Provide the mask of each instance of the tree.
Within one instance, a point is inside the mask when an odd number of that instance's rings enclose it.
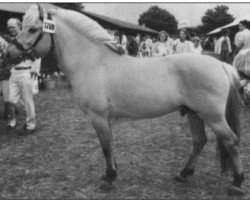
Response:
[[[167,10],[159,8],[158,6],[152,6],[145,12],[141,14],[139,20],[138,19],[139,25],[144,25],[149,28],[159,31],[164,30],[172,34],[173,32],[174,34],[177,29],[178,23],[175,17],[170,13]]]
[[[86,7],[81,3],[51,3],[59,7],[66,9],[68,9],[80,12]]]
[[[229,8],[227,6],[223,5],[218,5],[213,9],[209,9],[206,11],[204,17],[203,15],[201,19],[202,23],[203,24],[197,27],[204,33],[207,33],[217,28],[225,25],[231,23],[234,19],[233,15],[232,15],[229,13],[228,12]]]

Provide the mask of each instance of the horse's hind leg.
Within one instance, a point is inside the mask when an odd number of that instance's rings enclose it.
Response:
[[[181,170],[180,174],[175,177],[176,180],[182,182],[186,182],[187,180],[188,175],[193,175],[195,167],[196,164],[199,156],[207,140],[207,138],[205,132],[204,122],[196,113],[192,112],[188,112],[188,118],[190,126],[193,142],[193,149],[189,159],[186,165],[182,171]]]
[[[234,179],[233,180],[232,185],[229,189],[228,191],[230,195],[242,195],[246,192],[241,188],[242,181],[243,183],[244,177],[243,170],[240,158],[239,159],[239,154],[237,149],[238,139],[237,137],[227,123],[225,118],[218,119],[214,118],[209,122],[209,124],[219,140],[224,146],[227,152],[222,155],[222,159],[226,159],[228,155],[229,156],[230,162],[233,172]]]
[[[106,173],[102,178],[103,181],[105,181],[100,187],[100,189],[109,190],[113,188],[114,188],[113,181],[116,179],[117,175],[117,166],[113,150],[113,138],[111,130],[110,122],[108,117],[103,116],[91,113],[90,117],[93,125],[99,138],[103,152],[106,162],[107,166]]]

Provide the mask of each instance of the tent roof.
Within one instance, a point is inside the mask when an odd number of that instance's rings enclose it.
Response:
[[[123,28],[131,29],[141,31],[150,33],[154,33],[154,34],[158,33],[158,32],[152,29],[145,27],[141,26],[128,22],[127,22],[117,19],[112,18],[98,14],[83,10],[82,13],[87,15],[87,16],[96,18],[98,20],[104,21],[117,26]]]
[[[23,14],[27,11],[30,6],[34,4],[35,3],[0,3],[0,10],[8,12],[11,12]],[[57,6],[47,3],[40,3],[42,7],[46,9],[46,10],[58,8]]]
[[[233,22],[226,25],[218,28],[208,33],[207,34],[207,35],[211,35],[219,32],[223,29],[225,28],[229,28],[235,26],[237,26],[238,25],[240,21],[245,20],[250,21],[250,15],[245,15],[247,16],[240,17],[234,20]]]

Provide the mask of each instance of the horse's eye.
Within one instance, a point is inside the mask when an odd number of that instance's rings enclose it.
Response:
[[[38,30],[35,28],[30,28],[29,31],[30,33],[34,33]]]

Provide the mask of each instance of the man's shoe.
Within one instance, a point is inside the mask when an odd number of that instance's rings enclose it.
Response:
[[[35,132],[35,128],[33,129],[27,129],[27,125],[25,124],[24,124],[23,128],[19,133],[18,135],[23,136],[31,134]]]
[[[14,130],[16,126],[14,126],[8,125],[6,128],[7,132],[8,131]]]

